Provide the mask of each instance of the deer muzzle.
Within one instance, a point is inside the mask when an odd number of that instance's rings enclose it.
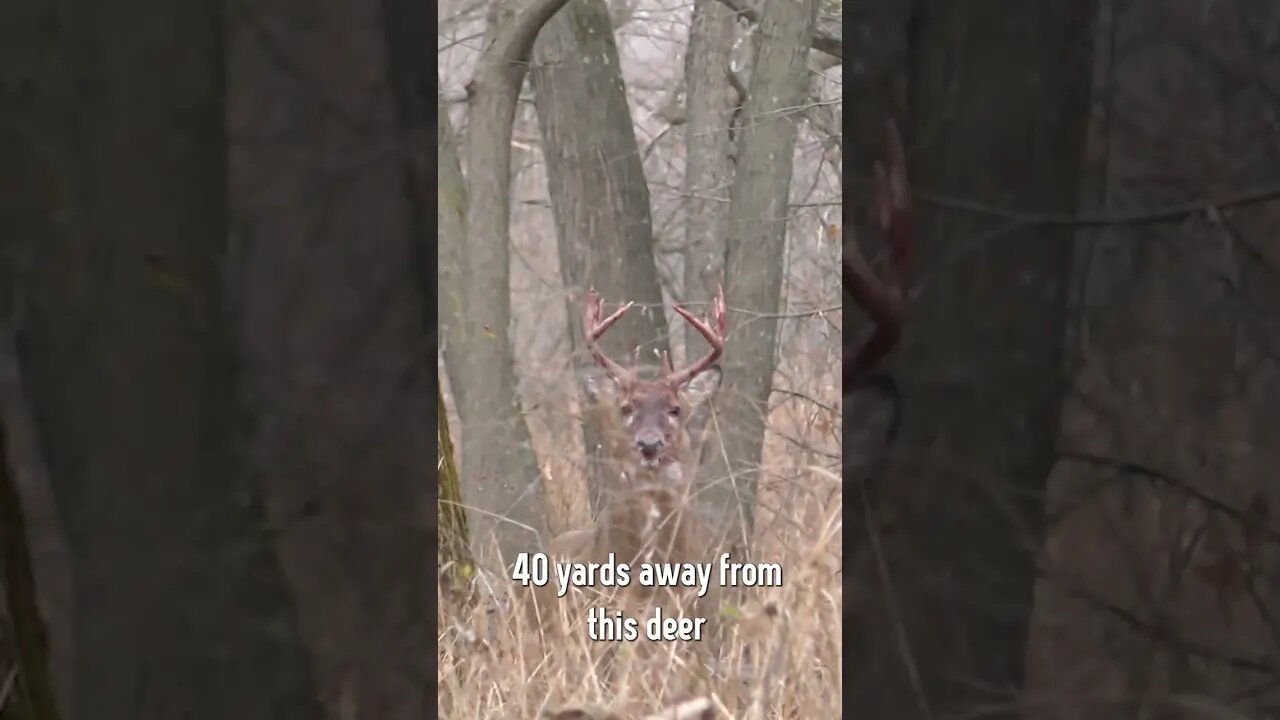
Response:
[[[640,454],[644,465],[649,466],[656,464],[664,449],[664,442],[661,436],[656,433],[652,435],[644,434],[637,436],[636,441],[636,447]]]

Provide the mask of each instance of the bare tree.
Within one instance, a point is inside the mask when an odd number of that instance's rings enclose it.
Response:
[[[462,302],[460,312],[448,320],[458,325],[458,345],[445,353],[452,387],[462,388],[458,401],[461,429],[463,492],[469,503],[483,510],[474,514],[470,524],[483,552],[486,538],[496,534],[504,557],[536,546],[542,523],[537,500],[539,472],[519,402],[509,334],[510,310],[509,251],[511,140],[517,102],[535,37],[541,28],[563,5],[566,0],[530,0],[521,4],[495,4],[488,21],[485,46],[470,84],[471,98],[465,147],[467,182],[466,245],[457,253],[461,261]]]
[[[557,231],[560,266],[570,318],[575,318],[590,285],[609,295],[631,298],[641,311],[626,315],[604,342],[618,356],[640,351],[652,359],[667,349],[667,325],[655,263],[649,190],[634,130],[608,8],[603,0],[579,0],[559,12],[542,30],[535,45],[531,76],[550,198]],[[600,429],[592,422],[582,423],[588,458],[588,481],[593,508],[599,509],[603,491],[615,481],[602,453]],[[578,322],[569,322],[569,334],[580,369],[591,366]]]
[[[1232,0],[1211,5],[1100,1],[1085,197],[1074,277],[1070,391],[1064,404],[1058,462],[1049,480],[1046,537],[1027,664],[1029,698],[1069,698],[1043,704],[1038,719],[1267,717],[1280,703],[1276,654],[1280,644],[1280,569],[1277,562],[1280,448],[1274,438],[1280,410],[1280,294],[1280,237],[1274,232],[1280,213],[1280,140],[1274,125],[1280,106],[1276,5],[1256,0]]]
[[[732,349],[726,364],[727,392],[722,395],[719,416],[735,418],[733,427],[721,431],[722,452],[710,452],[706,477],[732,482],[736,502],[725,510],[732,523],[728,530],[731,540],[749,547],[754,524],[756,489],[776,360],[778,323],[775,318],[780,308],[790,187],[796,131],[794,116],[806,92],[805,65],[817,10],[816,0],[764,5],[741,128],[737,141],[735,178],[730,197],[730,231],[726,241],[725,290],[728,305],[736,312],[730,329]]]
[[[893,541],[885,547],[897,593],[879,589],[849,636],[861,639],[856,650],[859,692],[876,692],[872,717],[900,717],[918,712],[921,692],[938,714],[992,701],[987,689],[1021,686],[1046,478],[1050,467],[1063,387],[1068,285],[1072,244],[1071,230],[1011,228],[998,220],[923,206],[918,227],[917,283],[897,368],[905,399],[901,444],[913,461],[896,464],[882,485],[898,515]],[[913,126],[914,182],[934,193],[964,196],[978,201],[1070,212],[1076,208],[1088,100],[1094,4],[1035,3],[1013,18],[998,4],[922,2],[911,25],[909,95]],[[893,636],[895,615],[901,615],[907,631],[905,649]],[[996,717],[1017,716],[1009,704]]]
[[[434,597],[435,579],[426,551],[435,538],[433,471],[434,366],[422,252],[430,226],[420,210],[426,148],[424,62],[413,54],[426,28],[413,35],[414,18],[399,5],[279,2],[233,4],[229,81],[234,233],[227,274],[242,346],[244,390],[253,422],[249,448],[253,473],[265,489],[265,508],[277,550],[289,575],[325,704],[332,714],[353,706],[362,714],[392,719],[420,717],[432,707],[428,650],[434,643],[433,621],[422,613]]]
[[[683,301],[691,304],[706,303],[724,283],[725,244],[731,234],[729,197],[734,178],[732,124],[735,110],[743,100],[734,83],[732,62],[737,23],[734,13],[719,0],[695,0],[685,59],[684,78],[687,120],[684,127],[686,157],[683,186],[685,207],[685,228]],[[733,486],[722,479],[704,475],[699,494],[705,505],[713,508],[730,506],[733,501]],[[687,355],[703,341],[693,328],[686,330],[685,350]],[[717,443],[713,440],[700,448],[715,448]],[[698,467],[702,457],[694,456],[693,466]]]
[[[263,527],[258,494],[240,452],[243,428],[231,341],[232,325],[222,308],[222,267],[228,234],[224,7],[218,2],[136,3],[125,9],[89,3],[31,13],[30,37],[42,38],[60,70],[33,73],[28,101],[43,107],[38,156],[15,177],[16,185],[45,189],[27,234],[30,265],[22,280],[26,314],[17,339],[22,377],[73,556],[75,689],[67,716],[103,718],[317,718],[321,714],[286,582]],[[140,15],[155,32],[137,32]]]

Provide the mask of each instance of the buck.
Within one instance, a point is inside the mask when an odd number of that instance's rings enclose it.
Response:
[[[716,363],[724,351],[725,311],[722,289],[714,297],[712,311],[713,327],[678,304],[672,309],[693,326],[708,342],[711,351],[679,372],[673,369],[668,355],[663,354],[662,377],[650,381],[641,377],[641,368],[622,366],[602,351],[598,339],[634,305],[629,302],[607,317],[602,318],[601,298],[592,289],[588,294],[583,328],[587,347],[603,372],[592,369],[584,373],[583,386],[590,403],[598,408],[608,444],[606,450],[624,487],[657,482],[666,485],[682,485],[690,439],[686,431],[688,418],[719,390],[722,375]]]
[[[567,532],[550,541],[551,555],[563,560],[604,563],[611,553],[618,564],[710,562],[707,531],[690,502],[690,474],[686,470],[690,440],[688,419],[718,393],[723,375],[717,363],[724,350],[726,323],[723,291],[719,289],[713,301],[710,323],[698,318],[679,304],[672,308],[705,338],[711,350],[681,370],[675,370],[665,353],[658,378],[644,378],[641,367],[623,365],[609,357],[600,347],[599,340],[634,304],[629,302],[605,317],[600,298],[593,289],[588,292],[582,327],[587,347],[599,367],[584,372],[583,387],[589,402],[597,408],[603,427],[607,453],[617,474],[616,484],[592,529]],[[713,633],[716,622],[703,609],[713,609],[717,592],[710,592],[685,608],[707,618]],[[652,598],[653,589],[641,587],[633,579],[629,593],[642,602]],[[537,603],[545,610],[549,596],[540,592]]]

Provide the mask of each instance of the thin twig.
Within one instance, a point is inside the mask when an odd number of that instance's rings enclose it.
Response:
[[[1057,454],[1061,459],[1114,468],[1118,472],[1136,475],[1160,482],[1181,492],[1197,500],[1208,508],[1216,511],[1242,522],[1246,520],[1246,512],[1226,502],[1209,495],[1195,488],[1190,482],[1167,473],[1129,460],[1088,453],[1067,451]],[[1280,543],[1280,534],[1267,527],[1265,533],[1270,541]]]
[[[1054,213],[1039,213],[1015,210],[920,190],[916,196],[927,202],[939,207],[998,217],[1028,225],[1084,227],[1150,224],[1173,221],[1192,215],[1230,208],[1244,207],[1280,199],[1280,184],[1277,184],[1213,200],[1203,199],[1157,209],[1090,216]]]
[[[1239,669],[1268,674],[1275,674],[1278,669],[1262,659],[1227,654],[1178,634],[1168,624],[1149,621],[1124,608],[1096,597],[1080,589],[1064,587],[1066,595],[1106,612],[1147,637],[1167,644],[1182,652],[1208,660],[1215,661]]]

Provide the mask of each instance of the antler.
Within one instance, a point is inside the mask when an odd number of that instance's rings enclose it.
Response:
[[[719,286],[713,302],[712,317],[715,324],[714,329],[704,321],[696,317],[679,304],[672,308],[695,328],[707,341],[711,347],[710,352],[681,371],[675,372],[671,366],[670,359],[664,353],[664,365],[667,376],[667,383],[678,388],[714,364],[723,353],[726,330],[726,318],[723,288]]]
[[[615,380],[624,381],[633,379],[633,371],[610,359],[598,345],[598,339],[631,308],[634,303],[629,302],[605,318],[601,319],[602,309],[601,300],[592,287],[588,292],[586,309],[583,322],[584,334],[588,348],[596,360]]]
[[[887,237],[889,256],[883,279],[877,277],[854,237],[845,247],[842,273],[844,287],[870,316],[876,327],[872,335],[857,349],[844,352],[842,378],[846,386],[853,384],[873,368],[896,344],[900,337],[905,315],[905,286],[911,247],[911,200],[906,168],[905,154],[896,125],[888,120],[887,168],[881,161],[875,164],[876,192],[874,202],[879,222]]]

